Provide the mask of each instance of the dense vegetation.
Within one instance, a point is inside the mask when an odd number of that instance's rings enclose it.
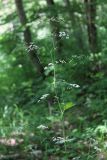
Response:
[[[107,77],[107,8],[106,0],[24,0],[0,0],[0,160],[6,159],[29,160],[92,160],[107,160]]]

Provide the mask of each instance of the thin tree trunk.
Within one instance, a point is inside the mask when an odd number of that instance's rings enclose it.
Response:
[[[65,5],[68,11],[69,16],[71,21],[71,25],[73,30],[73,32],[76,42],[80,49],[81,48],[82,50],[86,50],[85,49],[84,45],[85,47],[82,36],[83,35],[82,32],[83,34],[81,23],[80,25],[80,21],[79,23],[74,14],[74,10],[72,10],[71,6],[71,2],[69,0],[65,0]]]
[[[87,21],[87,26],[88,38],[90,49],[93,53],[96,52],[97,52],[97,46],[98,48],[97,43],[97,30],[95,22],[96,16],[96,0],[84,0],[86,13]]]
[[[54,0],[46,0],[47,2],[47,4],[50,10],[50,14],[48,16],[49,20],[50,18],[50,22],[53,38],[54,36],[55,48],[56,46],[57,55],[58,57],[61,53],[63,44],[61,38],[59,37],[60,27],[60,21],[59,23],[57,12],[56,12]]]
[[[24,40],[27,47],[30,48],[29,51],[29,55],[32,62],[37,69],[37,70],[44,78],[44,69],[37,54],[37,50],[34,46],[33,48],[31,45],[32,42],[31,32],[29,26],[27,26],[28,21],[25,13],[23,5],[23,1],[21,0],[15,0],[15,2],[17,10],[21,24],[24,28]],[[31,46],[31,48],[29,47]]]

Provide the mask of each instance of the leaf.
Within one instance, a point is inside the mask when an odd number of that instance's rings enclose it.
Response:
[[[74,103],[70,102],[69,102],[63,107],[64,111],[69,109],[74,106]]]

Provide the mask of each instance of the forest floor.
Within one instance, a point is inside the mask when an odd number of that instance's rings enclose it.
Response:
[[[9,136],[7,137],[5,136],[0,138],[0,160],[54,160],[102,160],[102,159],[106,160],[107,158],[106,150],[107,146],[106,135],[107,137],[107,129],[106,124],[102,125],[101,126],[102,118],[100,114],[101,113],[94,113],[91,115],[86,114],[81,111],[74,109],[75,110],[71,113],[67,113],[65,116],[64,121],[64,129],[62,126],[62,122],[57,119],[52,120],[51,122],[47,124],[48,127],[41,125],[33,132],[31,131],[33,130],[26,132],[11,132]],[[65,132],[63,135],[63,128]],[[53,118],[52,116],[51,119]],[[71,118],[74,117],[76,118]],[[65,133],[65,138],[64,136]]]

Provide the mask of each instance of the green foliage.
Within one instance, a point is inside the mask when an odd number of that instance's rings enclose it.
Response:
[[[33,1],[23,0],[23,5],[28,21],[25,27],[29,26],[32,36],[33,45],[37,50],[37,54],[44,68],[45,79],[42,78],[35,67],[30,60],[31,56],[27,51],[28,49],[25,44],[23,35],[25,26],[21,26],[14,1],[9,0],[7,1],[0,1],[0,22],[1,26],[0,33],[0,155],[6,155],[8,160],[8,155],[15,153],[21,153],[23,156],[17,159],[41,159],[45,160],[49,159],[62,160],[66,160],[70,159],[74,160],[91,160],[95,159],[98,160],[102,158],[107,160],[107,141],[107,127],[106,123],[107,109],[107,68],[107,29],[106,21],[107,17],[107,4],[103,1],[96,0],[97,9],[95,26],[97,26],[98,38],[98,53],[92,53],[92,52],[88,43],[87,24],[85,18],[84,2],[74,0],[70,1],[71,6],[67,7],[65,3],[60,0],[55,0],[55,4],[53,6],[49,7],[46,1]],[[58,46],[55,45],[61,41],[63,44],[61,50],[57,52]],[[26,157],[28,154],[31,157]],[[56,41],[60,38],[59,42]],[[25,158],[22,157],[26,155]]]
[[[71,102],[68,102],[65,106],[64,104],[63,110],[65,111],[73,107],[75,105]]]

